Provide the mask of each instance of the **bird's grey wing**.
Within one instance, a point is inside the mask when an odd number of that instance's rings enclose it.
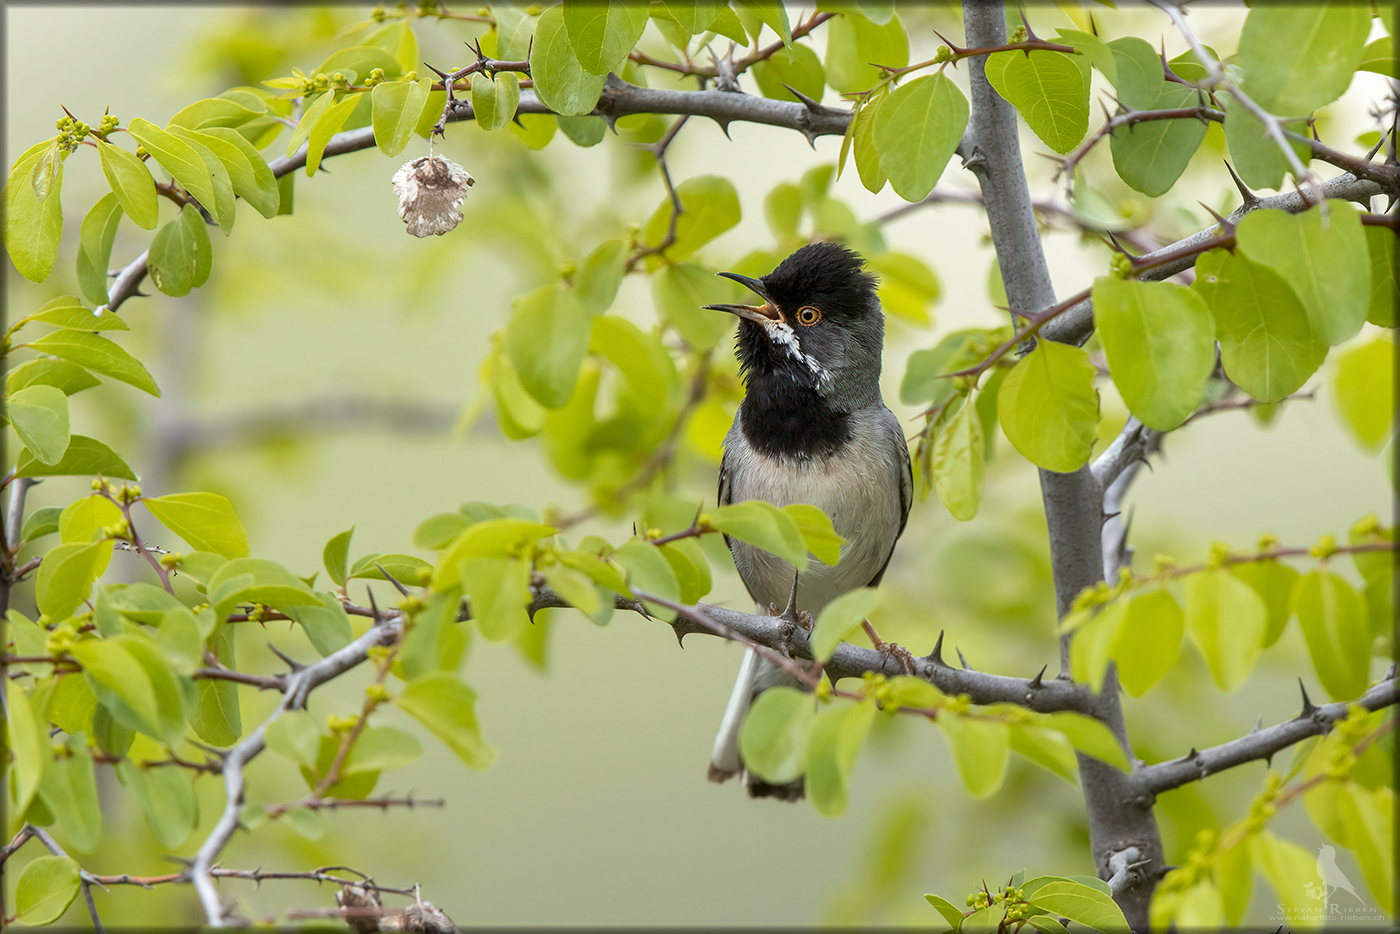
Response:
[[[729,505],[732,501],[732,479],[731,450],[727,438],[719,471],[716,506],[722,506]],[[724,534],[724,539],[727,546],[733,554],[733,548],[728,534]]]
[[[911,457],[898,420],[886,409],[886,425],[892,429],[889,435],[889,442],[897,451],[896,464],[902,464],[898,479],[900,506],[900,522],[889,552],[879,570],[871,580],[869,586],[878,586],[892,557],[894,548],[905,529],[912,504],[913,490]]]

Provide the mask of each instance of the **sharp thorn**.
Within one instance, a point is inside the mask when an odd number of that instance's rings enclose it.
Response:
[[[375,565],[392,585],[399,591],[401,595],[406,597],[410,595],[409,590],[391,574],[376,560]]]
[[[1043,685],[1043,676],[1048,667],[1047,663],[1029,683],[1029,687],[1032,689],[1040,689]]]
[[[1198,757],[1199,753],[1197,749],[1193,746],[1185,758],[1188,762]]]
[[[715,117],[717,118],[712,118],[721,129],[727,138],[732,141],[732,137],[730,136],[729,127],[731,121],[722,119]]]
[[[367,584],[366,589],[368,598],[372,611],[374,623],[377,624],[382,621],[372,589]]]
[[[821,104],[809,96],[787,84],[782,85],[813,113],[821,113],[824,109]]]
[[[1210,214],[1222,228],[1222,232],[1227,233],[1235,226],[1208,205],[1198,200],[1198,204]]]
[[[679,648],[684,648],[683,640],[685,633],[679,630],[673,624],[672,630],[677,639]],[[677,620],[681,619],[678,615]]]
[[[284,662],[288,665],[292,672],[297,672],[305,666],[292,659],[271,642],[266,642],[268,648]]]
[[[1302,710],[1297,719],[1303,719],[1311,717],[1318,709],[1311,701],[1301,678],[1298,679],[1303,702]]]
[[[797,595],[799,575],[795,568],[794,573],[794,579],[787,604],[782,613],[781,618],[795,626],[798,625],[797,608]]]
[[[966,670],[971,670],[970,666],[967,662],[960,649],[955,647],[955,651],[956,651],[961,664],[962,668]]]
[[[1258,732],[1262,730],[1263,726],[1262,714],[1257,716],[1255,724],[1252,732]]]
[[[1258,196],[1250,190],[1236,172],[1228,159],[1225,164],[1230,174],[1240,193],[1245,206],[1251,206],[1259,200]]]
[[[944,664],[941,654],[944,636],[944,631],[940,630],[940,633],[933,649],[927,657],[933,664],[941,666]]]

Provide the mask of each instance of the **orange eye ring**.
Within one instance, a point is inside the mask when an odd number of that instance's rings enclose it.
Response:
[[[796,315],[797,320],[799,324],[809,327],[815,325],[821,320],[822,314],[818,308],[808,305],[800,308]]]

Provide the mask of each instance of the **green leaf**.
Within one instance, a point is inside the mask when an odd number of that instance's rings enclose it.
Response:
[[[801,191],[796,185],[789,182],[783,182],[771,189],[765,197],[764,204],[765,217],[775,238],[782,240],[797,236],[799,223],[803,207]]]
[[[162,723],[155,690],[146,669],[125,644],[112,639],[79,641],[69,651],[82,666],[89,685],[100,702],[123,725],[155,737],[162,736]],[[118,706],[112,703],[113,699],[119,701]]]
[[[1012,722],[1010,726],[1009,741],[1010,749],[1028,758],[1074,785],[1078,785],[1078,766],[1073,747],[1062,732],[1040,726]]]
[[[788,88],[792,88],[812,99],[821,101],[825,86],[825,75],[820,59],[810,47],[804,44],[794,44],[778,51],[767,59],[756,62],[751,68],[751,72],[763,96],[768,98],[791,101],[800,100]]]
[[[1278,115],[1301,117],[1337,99],[1346,90],[1361,60],[1370,24],[1370,12],[1365,6],[1333,1],[1312,6],[1282,6],[1264,5],[1250,10],[1239,37],[1238,63],[1244,72],[1243,89],[1265,110]]]
[[[878,276],[877,297],[886,312],[913,325],[926,327],[933,323],[927,309],[939,299],[941,290],[937,277],[931,269],[920,260],[910,255],[896,252],[888,252],[868,257],[867,268]]]
[[[1261,649],[1267,626],[1267,609],[1257,593],[1241,580],[1222,568],[1193,573],[1186,580],[1186,622],[1193,639],[1205,658],[1217,685],[1228,693],[1241,685],[1248,676]]]
[[[575,285],[577,296],[591,315],[603,314],[612,306],[623,276],[627,250],[625,242],[620,239],[612,239],[599,244],[579,265],[575,278]]]
[[[95,311],[85,307],[79,297],[64,295],[49,301],[36,312],[25,316],[12,326],[12,330],[31,322],[49,324],[57,327],[85,331],[114,330],[128,330],[126,323],[114,313],[102,308]]]
[[[148,825],[157,841],[164,847],[173,849],[181,846],[193,829],[196,817],[196,801],[191,778],[182,768],[169,766],[152,768],[145,768],[130,759],[123,759],[117,766],[117,775],[143,806]]]
[[[109,193],[101,198],[89,212],[82,223],[76,270],[80,290],[87,299],[97,305],[104,305],[108,300],[107,271],[116,230],[122,214],[120,202],[114,194]],[[88,312],[89,321],[96,317]],[[114,315],[112,321],[120,321]]]
[[[1243,563],[1232,566],[1229,571],[1250,586],[1259,596],[1266,606],[1268,620],[1262,645],[1265,649],[1277,641],[1292,613],[1292,596],[1294,587],[1301,575],[1294,569],[1277,561],[1270,560]]]
[[[1134,594],[1127,602],[1122,624],[1111,650],[1123,688],[1133,697],[1140,697],[1168,672],[1177,660],[1184,631],[1184,616],[1175,598],[1163,588],[1157,587]]]
[[[1394,791],[1386,785],[1371,791],[1353,780],[1343,783],[1340,804],[1341,816],[1347,830],[1347,836],[1376,904],[1387,910],[1393,905],[1395,872]]]
[[[934,894],[925,894],[925,899],[937,909],[954,931],[959,930],[964,920],[963,912],[946,899]]]
[[[152,157],[197,199],[206,209],[215,210],[218,202],[213,178],[205,161],[197,150],[185,141],[138,116],[128,123],[128,131],[150,153]]]
[[[1322,363],[1328,347],[1316,337],[1304,307],[1291,286],[1271,268],[1224,250],[1213,250],[1198,258],[1194,289],[1201,294],[1214,317],[1224,370],[1231,379],[1253,397],[1267,403],[1277,402],[1300,388]]]
[[[203,649],[203,637],[195,616],[189,609],[182,606],[177,609],[171,609],[162,614],[155,636],[158,645],[174,669],[187,677],[204,664]]]
[[[604,75],[620,69],[644,31],[649,14],[647,6],[625,0],[563,0],[562,17],[570,44],[583,70],[591,75]]]
[[[402,152],[411,138],[425,109],[429,97],[431,80],[425,79],[418,82],[396,81],[379,83],[372,89],[372,122],[377,147],[387,155],[394,156]]]
[[[880,155],[880,167],[897,193],[907,201],[920,201],[933,189],[958,145],[966,128],[970,112],[967,99],[951,80],[940,74],[923,76],[906,82],[881,101],[874,122],[872,139]]]
[[[702,175],[687,179],[675,187],[684,211],[676,221],[675,240],[664,252],[669,261],[679,261],[691,255],[702,246],[739,223],[741,212],[737,190],[729,179],[715,175]],[[665,198],[647,222],[644,238],[648,245],[657,246],[663,241],[668,231],[673,211],[671,199]],[[654,270],[662,263],[658,256],[648,256],[648,270]]]
[[[316,723],[307,711],[290,711],[283,714],[266,727],[265,734],[266,747],[273,752],[309,769],[316,769],[321,737]]]
[[[816,506],[801,503],[782,506],[782,511],[792,518],[802,535],[808,551],[819,560],[828,565],[835,566],[840,558],[840,546],[848,541],[835,532],[831,519]]]
[[[1361,598],[1346,580],[1328,570],[1318,569],[1303,575],[1294,588],[1293,604],[1320,682],[1333,700],[1345,700],[1357,697],[1364,692],[1368,684],[1371,638],[1366,610]]]
[[[477,522],[465,529],[450,545],[440,558],[432,585],[434,590],[444,590],[460,582],[456,565],[465,558],[500,557],[521,553],[527,546],[555,532],[554,527],[540,523],[512,517],[504,517]]]
[[[1234,162],[1237,173],[1246,184],[1254,188],[1268,188],[1281,189],[1284,176],[1293,172],[1286,155],[1275,139],[1269,136],[1262,121],[1232,96],[1226,96],[1224,130],[1229,153]],[[1307,166],[1311,153],[1304,143],[1289,143],[1301,164]],[[1299,120],[1283,123],[1283,129],[1297,133],[1306,134],[1306,124]]]
[[[998,394],[997,407],[1000,424],[1009,442],[1030,461],[1040,467],[1059,472],[1072,472],[1087,463],[1095,439],[1099,412],[1099,396],[1093,384],[1096,372],[1087,352],[1080,348],[1042,339],[1005,377]]]
[[[1118,129],[1110,138],[1110,148],[1115,168],[1124,182],[1134,189],[1154,198],[1168,192],[1186,169],[1205,136],[1208,128],[1203,122],[1190,118],[1148,121]],[[1178,85],[1162,82],[1155,105],[1146,109],[1165,110],[1196,106],[1197,93]]]
[[[165,294],[177,297],[188,294],[191,289],[202,285],[207,281],[212,265],[212,248],[204,220],[196,208],[186,203],[180,217],[163,225],[152,240],[148,256],[148,267],[153,282]]]
[[[201,130],[211,127],[237,127],[264,115],[267,109],[253,109],[235,100],[225,97],[202,99],[186,106],[169,119],[168,125],[193,130]]]
[[[67,856],[43,856],[32,860],[20,873],[15,887],[16,919],[19,924],[39,926],[50,924],[62,917],[77,895],[80,887],[79,865]]]
[[[306,173],[308,177],[313,176],[319,168],[326,147],[331,139],[341,128],[360,104],[364,92],[345,92],[318,117],[307,138]]]
[[[323,563],[331,580],[339,586],[343,587],[348,579],[348,571],[347,567],[348,549],[354,530],[353,524],[352,527],[335,535],[327,541],[323,549]],[[418,534],[415,530],[414,541],[418,544]],[[447,544],[445,539],[442,544]]]
[[[229,144],[240,154],[241,159],[235,159],[234,155],[226,149],[217,150],[226,163],[235,192],[252,206],[265,218],[271,219],[279,214],[281,207],[281,196],[278,180],[258,150],[238,131],[222,127],[208,127],[201,131],[202,135]]]
[[[62,544],[51,550],[40,567],[35,586],[35,599],[39,610],[53,620],[61,620],[70,615],[88,597],[92,584],[105,565],[112,550],[112,541]]]
[[[484,741],[474,711],[476,693],[453,674],[441,671],[429,673],[408,683],[402,693],[393,702],[429,729],[460,757],[468,767],[479,770],[487,767],[496,758],[496,752]]]
[[[1115,932],[1128,930],[1128,924],[1121,910],[1109,895],[1085,884],[1067,879],[1061,879],[1048,882],[1030,894],[1027,900],[1034,906],[1098,931]]]
[[[1150,427],[1165,431],[1179,426],[1199,404],[1215,361],[1214,323],[1204,301],[1193,290],[1177,284],[1098,277],[1093,285],[1093,303],[1096,321],[1114,382],[1131,412]]]
[[[62,232],[62,211],[60,197],[62,168],[61,161],[43,199],[39,198],[30,181],[32,173],[56,142],[56,138],[35,145],[23,153],[12,167],[0,197],[0,213],[3,217],[4,246],[11,261],[19,272],[32,281],[41,282],[46,279],[55,261]]]
[[[218,494],[197,492],[142,499],[143,503],[156,519],[191,545],[197,550],[213,552],[229,558],[246,557],[249,553],[247,534],[235,513],[229,500]]]
[[[933,440],[932,468],[935,487],[940,499],[954,517],[961,521],[970,521],[976,514],[983,488],[984,443],[981,424],[974,404],[969,398],[952,416],[941,419]]]
[[[786,686],[778,686],[763,692],[755,699],[741,728],[739,739],[740,754],[747,769],[771,784],[786,784],[798,778],[804,771],[808,737],[816,716],[815,701],[811,694]]]
[[[806,791],[818,813],[830,817],[838,816],[845,811],[849,798],[850,775],[876,712],[873,700],[859,703],[835,703],[817,713],[811,727],[807,746]]]
[[[826,82],[840,94],[870,90],[884,75],[875,65],[899,68],[908,64],[909,48],[908,38],[898,17],[892,17],[885,25],[877,25],[863,15],[852,13],[843,13],[826,22],[827,44],[825,58]]]
[[[565,135],[578,146],[586,148],[596,145],[606,137],[608,128],[605,121],[602,117],[556,115],[556,122]]]
[[[638,538],[633,538],[614,551],[611,558],[626,571],[629,590],[643,591],[673,601],[678,601],[680,596],[680,586],[673,569],[655,546]],[[675,620],[675,612],[665,607],[650,603],[645,603],[648,612],[667,622]]]
[[[955,387],[954,380],[945,375],[976,364],[983,356],[979,344],[986,343],[988,352],[996,344],[990,340],[993,333],[983,329],[965,329],[945,335],[933,349],[916,351],[910,355],[900,389],[900,401],[907,405],[936,406],[952,395]]]
[[[347,775],[371,771],[385,771],[409,765],[423,755],[421,745],[415,736],[392,726],[369,727],[363,731],[353,747],[345,762],[342,773]]]
[[[960,715],[944,711],[937,721],[947,739],[960,775],[973,797],[985,797],[993,793],[1001,786],[1009,751],[1010,730],[1006,721],[975,715]]]
[[[235,194],[228,168],[208,144],[211,138],[181,127],[173,126],[169,129],[170,134],[189,145],[205,163],[214,191],[214,203],[204,205],[215,217],[225,236],[229,235],[236,217]],[[214,146],[226,152],[238,152],[229,144],[214,139]]]
[[[578,609],[586,616],[591,618],[598,613],[601,603],[599,589],[587,575],[563,565],[556,565],[542,571],[548,586],[561,596],[566,603]],[[671,553],[664,552],[669,562],[672,557]],[[672,561],[673,572],[676,568],[676,563]]]
[[[548,8],[539,16],[530,53],[531,72],[537,97],[550,109],[562,115],[587,115],[594,109],[606,80],[606,72],[592,75],[581,65],[570,41],[563,5]]]
[[[1215,873],[1220,890],[1223,922],[1231,926],[1238,926],[1248,905],[1252,891],[1253,876],[1249,845],[1245,840],[1224,851],[1216,860]]]
[[[710,527],[770,553],[801,570],[807,567],[808,551],[804,538],[795,521],[772,503],[756,500],[750,500],[719,507],[710,513]]]
[[[237,687],[233,682],[211,679],[197,681],[198,703],[189,723],[199,737],[212,745],[226,747],[234,745],[242,735],[241,716]],[[209,645],[224,666],[236,669],[233,629],[227,623],[219,623],[209,638]]]
[[[1357,67],[1357,71],[1367,71],[1393,78],[1400,76],[1397,72],[1397,61],[1393,36],[1385,36],[1368,43],[1364,48],[1362,54],[1362,60]]]
[[[22,541],[29,542],[57,531],[59,527],[59,517],[63,511],[63,507],[49,506],[34,510],[26,519],[20,536]]]
[[[463,589],[469,596],[472,616],[483,636],[492,641],[507,641],[517,636],[520,631],[531,623],[527,608],[531,602],[529,563],[518,558],[469,558],[461,560],[459,572]]]
[[[74,362],[86,368],[134,386],[159,398],[160,392],[149,373],[141,363],[112,341],[93,333],[65,329],[56,331],[27,344],[33,349]]]
[[[209,579],[207,586],[210,605],[214,608],[216,618],[222,620],[240,604],[259,603],[281,609],[299,606],[319,604],[319,600],[306,583],[283,566],[266,559],[250,557],[240,557],[229,560]]]
[[[553,137],[557,128],[557,121],[553,115],[531,114],[518,114],[508,127],[511,133],[521,139],[530,149],[540,150],[546,147]]]
[[[597,555],[586,552],[577,551],[575,552],[561,552],[558,556],[560,563],[584,574],[600,586],[617,593],[628,593],[627,583],[615,565]]]
[[[868,618],[878,602],[878,591],[872,587],[863,587],[845,593],[837,597],[821,609],[811,635],[812,650],[818,660],[824,662],[828,660],[839,645]]]
[[[433,566],[419,557],[403,554],[374,554],[362,557],[350,568],[349,577],[364,579],[387,580],[391,577],[403,584],[411,586],[426,586],[430,579]]]
[[[791,45],[791,34],[789,22],[784,4],[775,0],[747,0],[737,6],[737,11],[745,29],[753,39],[757,39],[763,25],[767,25],[786,45]]]
[[[16,463],[16,475],[23,477],[81,475],[98,475],[135,481],[137,477],[119,456],[103,443],[94,439],[79,435],[72,435],[64,456],[56,465],[44,465],[26,451],[21,451]]]
[[[1121,630],[1126,612],[1126,602],[1119,600],[1108,604],[1074,631],[1070,647],[1071,670],[1075,680],[1087,683],[1095,694],[1101,690],[1113,647]]]
[[[27,362],[11,370],[6,379],[5,392],[11,394],[32,385],[51,385],[70,395],[100,385],[101,381],[81,367],[63,360],[42,358]]]
[[[1395,414],[1394,386],[1395,382],[1395,345],[1385,334],[1370,341],[1347,349],[1338,354],[1333,384],[1335,402],[1343,422],[1363,448],[1373,452],[1378,451],[1391,435]]]
[[[579,368],[587,349],[591,328],[591,316],[572,288],[560,283],[536,289],[512,301],[512,314],[506,329],[504,348],[524,387],[535,399],[548,408],[557,408],[566,404],[573,393],[578,380]]]
[[[1370,306],[1371,284],[1369,253],[1357,211],[1348,203],[1334,199],[1327,201],[1326,218],[1318,207],[1296,215],[1280,210],[1253,211],[1240,221],[1236,241],[1249,259],[1270,267],[1291,285],[1303,303],[1316,335],[1328,345],[1338,345],[1356,334],[1364,322]]]
[[[1376,226],[1363,228],[1369,251],[1372,275],[1371,303],[1366,320],[1383,327],[1394,328],[1396,323],[1396,306],[1400,301],[1400,292],[1397,288],[1396,261],[1397,236],[1394,232],[1384,227]]]
[[[657,547],[660,552],[670,566],[677,580],[680,603],[695,604],[711,589],[712,583],[708,563],[697,541],[693,539],[683,539]],[[585,579],[578,583],[586,583]]]
[[[712,349],[733,325],[732,316],[704,309],[703,305],[728,303],[732,297],[728,281],[718,277],[707,267],[686,263],[660,267],[650,278],[653,301],[664,320],[675,328],[692,348],[702,351]]]
[[[1053,51],[1033,51],[1028,54],[1013,51],[990,54],[986,59],[986,78],[993,88],[1019,111],[1033,132],[1057,153],[1067,153],[1082,141],[1087,131],[1089,111],[1089,64],[1087,59]]]
[[[484,130],[492,131],[507,128],[515,116],[520,96],[518,79],[515,73],[501,72],[492,77],[482,73],[471,75],[471,101],[477,124]]]
[[[15,809],[14,814],[23,814],[39,788],[50,759],[47,738],[47,725],[40,722],[31,705],[29,694],[16,682],[7,678],[4,686],[7,713],[6,726],[6,745],[12,757],[9,780],[12,784]]]
[[[348,616],[340,603],[332,594],[317,593],[318,604],[308,604],[290,607],[286,610],[287,614],[300,623],[313,647],[323,657],[342,648],[352,640],[354,635]]]
[[[106,641],[120,642],[141,665],[149,678],[157,705],[158,732],[149,734],[171,745],[178,743],[183,735],[186,721],[183,690],[176,677],[172,664],[155,641],[144,633],[125,633]]]
[[[33,385],[10,395],[6,400],[6,412],[12,426],[25,446],[40,462],[51,466],[59,463],[69,443],[69,414],[66,394],[54,387],[45,385]]]
[[[92,852],[100,841],[102,822],[102,813],[97,793],[93,761],[82,744],[69,739],[69,755],[61,755],[49,762],[39,789],[39,794],[48,810],[55,816],[61,833],[72,848],[85,853]],[[62,682],[83,683],[80,677],[65,677]]]
[[[1318,910],[1318,899],[1308,896],[1308,887],[1318,885],[1317,855],[1295,844],[1278,838],[1269,830],[1249,836],[1248,843],[1254,863],[1275,890],[1277,902],[1283,906],[1280,912],[1284,918],[1293,919],[1314,915]]]

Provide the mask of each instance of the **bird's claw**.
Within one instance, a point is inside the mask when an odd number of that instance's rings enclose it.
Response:
[[[900,664],[905,675],[913,675],[915,669],[912,653],[895,643],[887,642],[882,642],[878,649],[882,654],[894,657]]]

